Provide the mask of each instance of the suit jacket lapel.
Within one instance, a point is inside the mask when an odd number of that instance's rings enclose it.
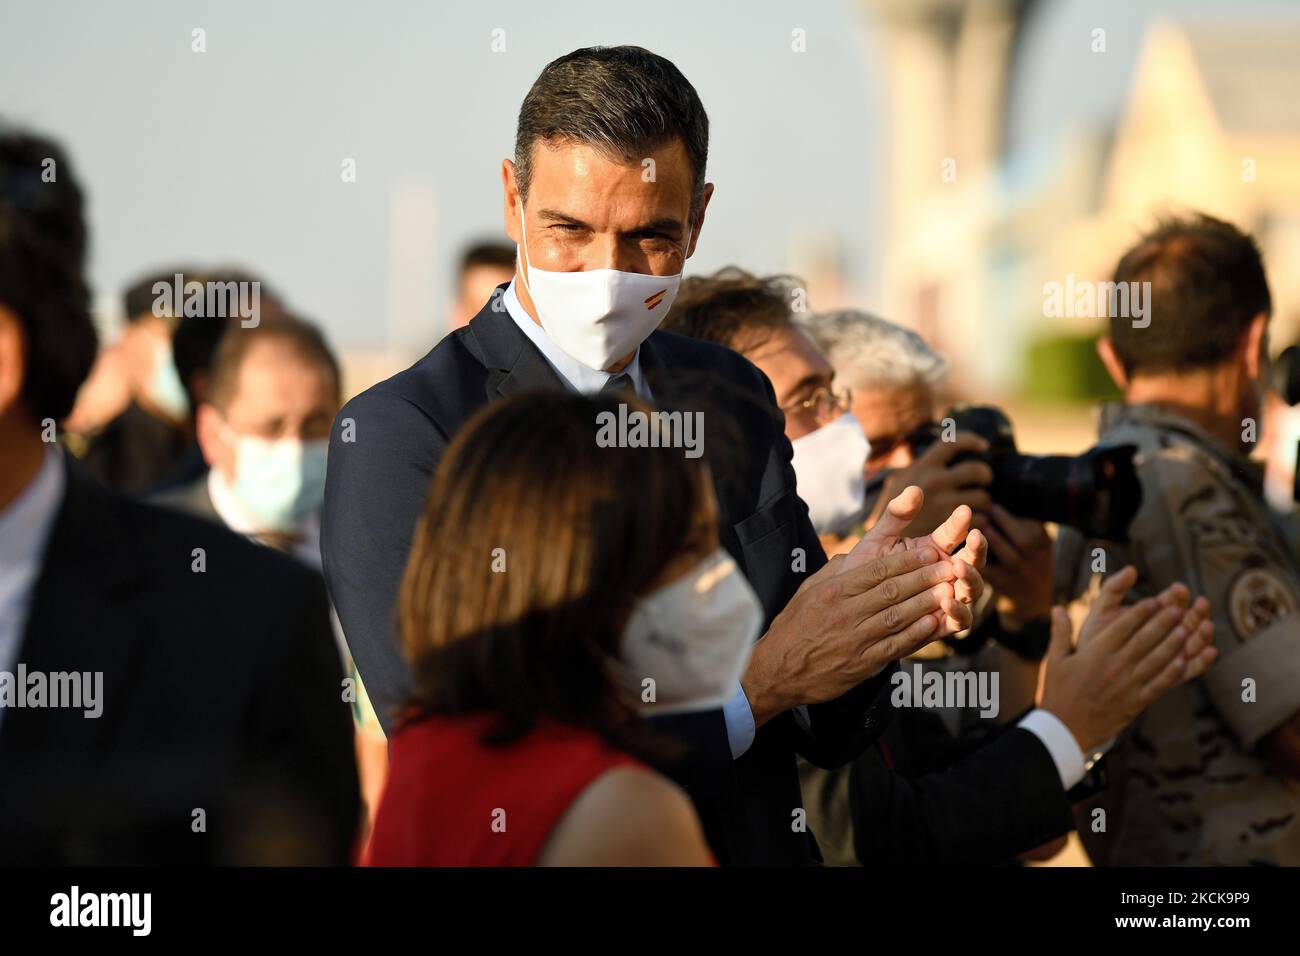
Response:
[[[656,406],[670,410],[677,408],[699,410],[720,409],[718,390],[727,384],[709,371],[686,369],[674,361],[671,345],[672,337],[655,331],[640,345],[639,360],[642,374],[648,384]]]
[[[720,423],[720,415],[728,414],[729,406],[723,399],[730,383],[706,372],[684,369],[673,361],[672,338],[655,331],[642,345],[640,351],[641,367],[657,407],[689,412],[702,411],[707,422]],[[723,544],[744,571],[750,567],[750,560],[734,526],[751,516],[753,505],[747,506],[739,495],[739,459],[748,449],[731,448],[718,455],[716,442],[731,443],[737,442],[737,432],[709,431],[706,426],[705,437],[706,451],[721,519],[720,534]],[[752,400],[752,396],[736,390],[736,401]],[[710,434],[715,436],[714,454],[710,457],[708,443]]]
[[[494,308],[493,303],[502,302],[502,296],[494,294],[489,301],[471,321],[468,327],[480,359],[489,371],[488,389],[491,394],[504,396],[532,389],[564,389],[565,385],[541,353],[518,327],[502,303],[500,310]]]
[[[639,352],[639,360],[642,374],[653,396],[660,402],[676,396],[677,384],[671,368],[667,362],[657,334],[652,333],[641,346]]]

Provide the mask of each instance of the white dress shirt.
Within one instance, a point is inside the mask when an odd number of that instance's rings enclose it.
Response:
[[[614,375],[626,373],[630,376],[636,395],[648,401],[654,401],[643,375],[639,360],[639,348],[630,363],[619,373],[593,370],[570,356],[551,340],[539,323],[535,322],[519,302],[513,279],[502,297],[508,314],[521,330],[538,349],[563,383],[573,391],[584,394],[598,393]],[[753,743],[756,731],[752,712],[739,681],[732,696],[723,708],[729,743],[733,758],[737,758],[746,752]]]
[[[1086,759],[1073,734],[1063,722],[1050,712],[1036,707],[1018,722],[1018,726],[1035,734],[1047,749],[1056,767],[1063,789],[1068,791],[1082,780],[1093,763],[1108,749],[1111,742],[1103,745],[1090,759]]]
[[[230,484],[216,468],[208,470],[207,487],[214,509],[224,525],[231,530],[255,540],[262,529],[258,520],[252,517],[240,501]],[[288,553],[317,571],[322,571],[322,559],[320,551],[320,514],[314,511],[295,532],[294,545]]]
[[[18,659],[35,586],[41,570],[46,546],[64,497],[66,479],[61,453],[52,445],[46,449],[43,461],[34,478],[0,513],[0,671],[12,671]],[[0,721],[5,711],[0,707]]]

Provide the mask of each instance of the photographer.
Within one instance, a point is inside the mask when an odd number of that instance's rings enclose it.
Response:
[[[990,444],[978,434],[936,424],[936,394],[949,364],[913,332],[862,311],[841,311],[814,316],[803,324],[832,364],[837,378],[851,389],[853,412],[871,445],[866,467],[867,527],[875,523],[885,502],[909,485],[920,486],[926,503],[909,534],[941,520],[942,509],[967,504],[975,513],[974,523],[990,540],[990,557],[984,577],[993,586],[976,614],[977,624],[964,639],[947,642],[957,654],[927,667],[992,669],[1001,673],[1004,708],[1010,714],[1031,703],[1038,682],[1038,665],[1047,647],[1052,589],[1052,543],[1041,521],[1016,517],[992,499],[989,488],[994,473],[987,462],[966,457],[986,452]],[[972,729],[969,721],[956,727],[960,731]],[[941,645],[925,654],[933,660]]]

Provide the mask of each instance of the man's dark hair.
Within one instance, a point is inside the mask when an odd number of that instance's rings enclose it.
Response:
[[[123,311],[125,320],[129,323],[145,316],[154,314],[154,305],[158,298],[154,288],[157,283],[165,283],[169,289],[174,286],[176,274],[180,274],[182,290],[191,281],[206,285],[210,282],[223,283],[258,283],[260,299],[263,310],[267,310],[269,301],[271,307],[283,311],[283,301],[256,275],[236,267],[222,267],[214,269],[178,266],[170,269],[154,271],[132,282],[123,292]],[[178,314],[172,317],[178,324],[182,316]],[[174,304],[175,308],[179,314],[180,304]]]
[[[639,46],[580,48],[547,64],[531,88],[520,107],[515,148],[516,179],[521,197],[526,202],[530,182],[532,150],[537,141],[567,140],[592,146],[623,162],[639,162],[651,150],[680,138],[691,163],[693,176],[692,214],[697,213],[704,189],[708,147],[708,117],[694,88],[672,62]]]
[[[63,150],[51,140],[0,126],[0,301],[17,315],[25,342],[25,366],[21,398],[29,415],[39,422],[48,417],[60,422],[72,410],[78,390],[94,363],[98,342],[89,307],[90,296],[83,272],[88,239],[83,213],[83,192]]]
[[[229,329],[241,327],[242,316],[207,315],[206,300],[200,313],[178,318],[172,338],[172,350],[174,365],[189,398],[192,415],[201,401],[207,401],[206,378],[210,373],[218,346]],[[239,269],[221,268],[208,272],[183,272],[182,284],[191,281],[225,283],[259,283],[260,314],[263,320],[272,319],[285,313],[286,309],[282,301],[259,276]],[[173,282],[174,273],[154,281]],[[150,291],[151,297],[145,308],[147,313],[156,297]]]
[[[728,265],[711,276],[687,278],[683,281],[670,311],[661,324],[660,329],[694,338],[719,343],[737,351],[747,351],[764,343],[774,330],[794,325],[791,293],[801,285],[794,277],[781,275],[766,277],[757,277],[738,267]]]
[[[1131,316],[1119,316],[1110,308],[1109,334],[1116,353],[1128,374],[1180,371],[1215,366],[1234,352],[1255,315],[1271,315],[1272,303],[1261,255],[1254,239],[1231,224],[1202,214],[1162,220],[1155,229],[1142,237],[1120,260],[1113,275],[1115,283],[1150,282],[1149,328],[1134,328]]]
[[[475,243],[467,247],[461,256],[457,274],[462,277],[473,268],[490,266],[514,269],[516,262],[516,250],[513,245],[499,241],[490,240]]]
[[[206,276],[194,268],[183,266],[179,266],[146,275],[132,282],[123,292],[123,315],[126,322],[133,322],[144,316],[153,314],[153,306],[158,297],[154,290],[155,283],[163,282],[171,289],[176,274],[182,274],[182,286],[189,281],[206,281]]]
[[[219,409],[225,409],[237,390],[241,368],[246,355],[257,341],[274,338],[279,338],[289,343],[296,353],[308,362],[317,364],[331,375],[336,393],[341,391],[341,371],[337,358],[321,331],[315,324],[286,313],[279,313],[263,320],[255,327],[243,328],[236,322],[230,323],[216,350],[211,365],[208,401]]]

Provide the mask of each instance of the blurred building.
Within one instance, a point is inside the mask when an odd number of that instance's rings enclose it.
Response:
[[[1028,379],[1027,357],[1033,344],[1050,338],[1094,333],[1103,323],[1098,317],[1047,318],[1044,313],[1044,284],[1106,280],[1122,250],[1161,213],[1196,208],[1232,221],[1256,234],[1264,250],[1276,301],[1275,344],[1295,340],[1300,325],[1300,76],[1300,19],[1163,22],[1149,29],[1124,107],[1106,129],[1078,129],[1065,142],[1037,143],[1008,155],[1003,134],[1010,70],[1031,0],[861,0],[886,53],[890,103],[888,204],[881,312],[935,341],[954,359],[954,374],[965,388],[993,394],[1017,391]]]

